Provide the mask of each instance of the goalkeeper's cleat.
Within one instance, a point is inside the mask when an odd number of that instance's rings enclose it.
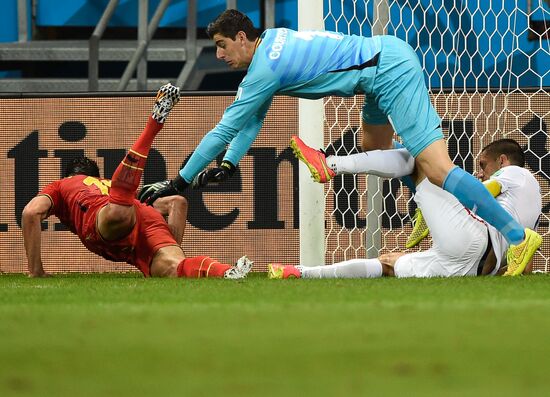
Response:
[[[427,237],[429,233],[429,229],[426,223],[420,208],[416,208],[415,213],[412,220],[413,229],[406,242],[406,248],[412,248],[419,244],[423,239]]]
[[[305,144],[298,136],[292,136],[290,145],[296,157],[307,165],[311,174],[313,180],[320,183],[325,183],[331,180],[336,174],[331,168],[329,168],[326,162],[326,156],[323,151],[314,149]]]
[[[164,123],[169,113],[175,105],[176,105],[180,98],[180,88],[169,83],[162,86],[157,93],[157,94],[153,108],[152,117],[155,120],[159,123]]]
[[[517,276],[522,274],[527,265],[542,242],[542,237],[536,232],[527,228],[525,230],[525,238],[519,245],[510,245],[507,252],[507,269],[503,276]]]
[[[224,278],[229,279],[241,279],[245,278],[252,268],[253,263],[250,259],[244,256],[237,261],[236,265],[227,270],[224,274]]]
[[[299,267],[291,265],[272,264],[268,264],[268,279],[278,279],[297,278],[301,278],[301,272]]]

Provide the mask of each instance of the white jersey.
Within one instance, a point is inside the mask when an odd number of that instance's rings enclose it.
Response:
[[[442,277],[476,275],[478,266],[487,246],[488,234],[498,262],[492,274],[496,273],[509,246],[502,234],[466,209],[454,196],[424,179],[418,186],[414,198],[423,215],[432,235],[433,245],[429,250],[407,254],[397,260],[394,268],[396,277]],[[501,193],[496,200],[524,227],[535,229],[542,207],[540,187],[533,175],[524,168],[516,166],[505,166],[490,177],[497,180],[501,186]]]
[[[539,183],[531,173],[527,169],[517,166],[510,165],[502,168],[493,174],[490,179],[498,181],[501,186],[501,194],[496,198],[500,205],[518,222],[526,228],[535,229],[542,210],[542,201],[540,187]],[[503,235],[498,232],[493,226],[488,225],[489,233],[492,244],[497,260],[497,264],[493,273],[497,271],[509,245]]]
[[[465,276],[476,276],[478,267],[488,245],[488,237],[487,228],[484,221],[474,215],[459,202],[452,194],[433,184],[426,177],[417,187],[414,199],[421,210],[431,234],[433,243],[431,248],[425,251],[410,253],[399,258],[394,265],[395,277],[442,277]]]

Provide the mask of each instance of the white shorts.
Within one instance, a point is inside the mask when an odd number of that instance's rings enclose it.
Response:
[[[433,240],[432,248],[426,251],[412,253],[404,255],[397,260],[394,267],[395,277],[434,277],[471,276],[477,275],[477,267],[485,252],[488,242],[488,234],[486,224],[467,209],[451,194],[424,179],[417,187],[415,198],[416,203],[421,210],[428,226]]]

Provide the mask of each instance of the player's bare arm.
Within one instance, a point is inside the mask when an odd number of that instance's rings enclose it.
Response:
[[[22,227],[24,243],[28,264],[29,275],[32,277],[44,277],[48,275],[44,272],[41,256],[41,221],[48,217],[52,203],[49,197],[41,195],[33,198],[25,207],[22,214]]]
[[[395,276],[394,268],[395,264],[399,258],[406,254],[403,252],[391,252],[393,253],[388,253],[380,255],[379,259],[382,265],[383,275],[392,277]]]
[[[185,229],[187,217],[188,207],[187,199],[182,196],[176,195],[171,196],[162,197],[154,202],[153,207],[161,213],[165,217],[169,227],[177,243],[181,245]]]
[[[490,275],[493,271],[497,263],[497,259],[495,253],[493,249],[491,249],[488,254],[483,265],[482,272],[481,270],[481,275]],[[503,266],[501,266],[502,270]]]

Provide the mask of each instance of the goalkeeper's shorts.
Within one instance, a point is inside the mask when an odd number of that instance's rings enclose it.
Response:
[[[401,137],[406,148],[415,157],[432,143],[443,138],[441,126],[441,120],[430,100],[423,73],[418,57],[410,45],[394,36],[381,36],[382,46],[372,88],[365,90],[366,94],[362,112],[363,121],[369,124],[384,124],[391,121],[396,133]],[[365,73],[371,73],[367,69]]]

